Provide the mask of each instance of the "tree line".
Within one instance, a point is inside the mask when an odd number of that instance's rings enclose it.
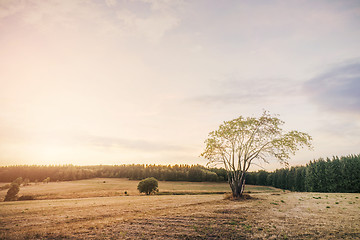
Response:
[[[248,173],[246,180],[248,184],[271,186],[278,188],[294,191],[307,192],[348,192],[353,193],[355,192],[360,193],[360,154],[358,155],[353,155],[323,159],[322,158],[312,161],[305,166],[300,166],[288,168],[278,169],[273,172],[260,171]]]
[[[139,180],[150,177],[154,177],[159,180],[164,181],[182,181],[201,182],[205,181],[209,182],[224,181],[226,180],[226,173],[225,169],[213,168],[209,168],[199,165],[148,165],[134,164],[132,165],[119,165],[111,166],[107,165],[87,166],[59,165],[43,166],[36,166],[38,165],[29,166],[25,165],[21,166],[12,166],[0,167],[0,182],[11,182],[16,178],[21,177],[24,179],[28,179],[32,182],[41,182],[48,178],[51,181],[70,181],[94,178],[127,178],[131,180]]]
[[[199,165],[138,165],[120,165],[110,166],[106,165],[90,166],[75,166],[71,165],[53,166],[14,166],[0,167],[0,182],[11,182],[20,177],[27,179],[32,182],[69,181],[96,178],[128,178],[131,180],[140,180],[145,178],[152,177],[162,181],[182,181],[201,182],[205,181],[212,182],[221,181],[228,181],[226,170],[222,168],[209,168]],[[340,157],[336,157],[311,161],[305,166],[300,166],[278,169],[272,172],[262,170],[255,172],[248,172],[246,176],[246,184],[272,186],[278,188],[294,191],[323,192],[360,192],[360,154]]]

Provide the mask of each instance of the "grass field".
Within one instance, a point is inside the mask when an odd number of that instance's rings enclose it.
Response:
[[[97,178],[95,179],[91,179],[75,181],[61,182],[51,182],[47,184],[40,183],[36,185],[32,184],[28,186],[22,186],[18,195],[32,195],[36,197],[36,199],[61,199],[76,198],[97,197],[124,196],[126,190],[129,196],[140,195],[137,189],[137,185],[139,181],[120,178],[107,178],[101,179]],[[160,193],[190,194],[209,193],[222,193],[231,191],[228,183],[222,182],[220,183],[216,182],[212,183],[208,182],[173,182],[159,181],[159,189]],[[246,190],[254,193],[268,191],[278,191],[280,190],[270,187],[257,186],[247,185]],[[4,199],[7,190],[0,191],[0,199]]]
[[[299,193],[285,192],[265,187],[250,187],[246,189],[255,192],[251,194],[254,198],[249,200],[239,201],[223,200],[224,196],[220,194],[188,195],[140,196],[136,191],[137,181],[130,181],[122,179],[94,179],[82,181],[53,183],[22,187],[20,194],[31,193],[36,194],[45,200],[6,202],[0,202],[0,239],[136,239],[315,239],[360,239],[360,194]],[[191,191],[218,192],[229,191],[226,184],[170,182],[160,182],[159,186],[161,191]],[[87,198],[63,198],[74,191],[80,191],[79,196]],[[120,194],[115,196],[103,197],[97,196],[96,192],[106,195],[110,195],[115,192]],[[45,199],[47,190],[51,197],[56,199]],[[125,190],[129,192],[131,196],[122,196]]]

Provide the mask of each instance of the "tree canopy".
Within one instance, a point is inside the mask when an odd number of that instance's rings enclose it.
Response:
[[[158,191],[158,182],[155,178],[151,177],[150,178],[142,179],[144,180],[140,181],[137,187],[140,193],[145,193],[146,195],[150,195],[150,194],[155,192]]]
[[[209,133],[209,137],[205,142],[206,146],[204,152],[200,155],[209,160],[208,164],[217,163],[222,163],[227,171],[229,183],[234,197],[240,197],[243,192],[245,184],[245,174],[254,162],[254,160],[259,160],[268,163],[269,160],[274,158],[282,163],[287,165],[291,155],[294,155],[297,150],[301,147],[307,147],[311,148],[311,136],[305,133],[294,130],[286,132],[281,127],[285,123],[276,116],[271,116],[268,111],[264,111],[261,117],[245,117],[241,116],[233,120],[227,121],[220,125],[218,129]]]

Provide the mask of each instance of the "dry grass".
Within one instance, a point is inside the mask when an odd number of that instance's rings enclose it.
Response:
[[[131,196],[136,196],[140,195],[137,189],[137,185],[139,181],[122,178],[97,178],[95,179],[91,179],[75,181],[61,182],[51,182],[47,184],[39,183],[35,185],[34,183],[28,186],[21,186],[19,196],[24,195],[33,195],[37,199],[60,199],[77,198],[98,197],[125,196],[125,191]],[[159,181],[159,185],[160,193],[175,193],[179,194],[186,193],[210,193],[208,192],[216,193],[216,192],[220,193],[229,192],[230,190],[228,183],[218,183],[202,182],[198,183],[194,182],[175,182]],[[279,190],[271,187],[255,186],[248,185],[246,190],[254,193],[268,191],[270,192]],[[4,199],[7,190],[2,190],[0,193],[0,199]]]
[[[40,200],[16,202],[0,202],[0,239],[138,239],[288,239],[360,239],[360,194],[345,194],[264,192],[251,195],[256,195],[255,199],[240,201],[223,200],[223,195],[205,195],[131,196],[101,197],[74,199]]]

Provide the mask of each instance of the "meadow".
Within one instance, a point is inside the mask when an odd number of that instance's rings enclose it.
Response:
[[[140,194],[137,189],[138,180],[129,180],[125,178],[96,178],[92,179],[74,181],[56,182],[31,184],[28,186],[22,186],[19,195],[31,195],[40,200],[49,199],[61,199],[78,198],[99,197],[122,196],[126,195],[125,190],[129,196],[139,196]],[[227,182],[186,182],[176,181],[172,182],[168,181],[159,181],[159,194],[169,195],[170,194],[182,195],[187,194],[222,194],[231,191]],[[278,189],[271,187],[248,185],[246,191],[250,192],[279,191]],[[6,194],[6,190],[0,191],[0,199],[4,198]]]
[[[247,186],[246,191],[250,191],[251,199],[240,201],[224,200],[224,192],[229,192],[229,186],[224,183],[159,182],[160,193],[166,193],[166,195],[154,195],[150,196],[140,195],[136,189],[138,181],[132,181],[124,179],[111,179],[107,178],[65,182],[54,182],[21,187],[19,195],[35,195],[38,200],[28,201],[0,202],[0,239],[315,239],[360,239],[360,193],[304,193],[284,191],[270,187],[254,186]],[[1,190],[0,197],[4,197],[6,190]]]

